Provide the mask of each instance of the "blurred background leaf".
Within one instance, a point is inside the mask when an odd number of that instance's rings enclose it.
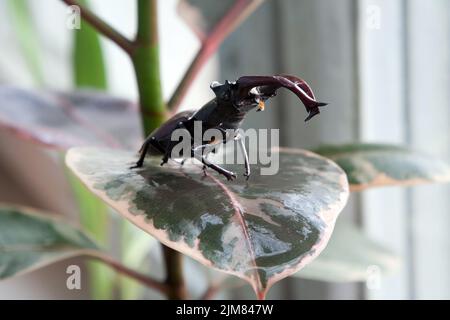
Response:
[[[16,34],[16,38],[20,45],[22,53],[31,75],[32,75],[35,83],[40,86],[44,85],[44,79],[40,55],[39,36],[35,29],[36,28],[33,17],[30,10],[28,0],[8,0],[8,5],[7,7],[10,12],[11,22],[14,30]]]
[[[81,19],[81,30],[75,30],[73,57],[74,81],[77,88],[87,88],[101,90],[106,90],[108,86],[104,56],[100,36],[88,23]],[[81,208],[80,212],[83,225],[90,231],[100,237],[99,241],[105,244],[112,241],[108,237],[111,220],[108,214],[108,207],[82,185],[78,179],[70,179]],[[151,244],[151,238],[147,236],[148,239],[142,239],[142,232],[125,221],[121,221],[120,252],[122,262],[134,269],[143,269],[143,262]],[[94,298],[101,299],[112,298],[114,283],[116,279],[111,269],[98,262],[90,262],[93,282],[91,283],[93,287],[92,294]],[[116,275],[121,279],[118,283],[120,297],[126,299],[137,299],[141,293],[143,287],[131,278]],[[89,8],[88,0],[81,0],[80,4]],[[124,114],[125,118],[130,118],[131,114]],[[143,270],[149,270],[147,266]]]
[[[150,273],[150,264],[147,258],[151,249],[158,245],[158,241],[154,238],[144,231],[138,228],[128,221],[124,219],[121,219],[121,261],[127,266],[136,270],[138,270],[145,274]],[[128,300],[136,299],[142,296],[144,287],[136,281],[130,277],[120,276],[120,295],[121,299]]]
[[[445,182],[450,181],[450,167],[446,163],[435,157],[400,146],[384,144],[355,143],[353,144],[331,145],[324,145],[312,150],[315,152],[333,160],[347,173],[351,191],[358,191],[374,187],[405,185],[413,185],[425,183],[440,182]]]
[[[80,230],[68,224],[62,219],[27,208],[12,206],[0,205],[0,279],[14,276],[52,263],[62,259],[82,254],[88,250],[98,250],[97,245],[85,234]]]
[[[401,262],[401,259],[391,251],[366,236],[363,231],[343,216],[336,222],[335,229],[326,248],[322,252],[318,258],[294,275],[297,277],[316,280],[334,282],[351,282],[358,281],[365,282],[372,267],[377,268],[380,272],[380,276],[384,276],[399,270]]]
[[[30,90],[9,86],[0,86],[0,99],[2,103],[0,110],[0,126],[7,128],[20,138],[61,150],[65,150],[71,146],[90,145],[106,146],[136,150],[142,139],[141,128],[139,121],[139,117],[133,104],[126,99],[113,97],[105,93],[86,91],[58,92],[42,90]]]
[[[43,146],[52,147],[63,150],[71,146],[82,145],[104,145],[131,149],[138,144],[141,139],[141,129],[137,112],[132,103],[127,100],[119,98],[114,98],[104,93],[98,92],[77,91],[69,93],[42,91],[32,91],[6,86],[2,86],[0,90],[0,97],[4,102],[0,111],[0,125],[9,129],[20,138],[37,142]],[[110,247],[111,240],[110,235],[111,222],[108,212],[109,208],[82,185],[78,179],[73,179],[71,173],[67,173],[76,200],[81,222],[83,226],[98,242],[106,247]],[[111,249],[118,255],[123,257],[123,262],[130,267],[148,271],[149,265],[145,266],[142,262],[148,252],[145,243],[151,246],[151,238],[145,242],[135,243],[143,232],[126,222],[119,222],[125,224],[118,229],[125,234],[119,237],[124,243]],[[113,271],[103,265],[96,262],[88,262],[92,271],[92,296],[97,299],[105,299],[112,298],[113,291]],[[126,299],[137,298],[142,288],[132,280],[124,277],[120,285]],[[78,71],[74,65],[74,72],[87,72],[87,70]],[[129,256],[128,251],[132,251],[134,256]],[[102,127],[98,127],[96,123],[103,123]]]
[[[105,90],[107,86],[104,59],[99,37],[95,31],[87,24],[81,21],[81,30],[74,30],[73,53],[73,67],[74,83],[76,87],[84,87]],[[34,21],[30,11],[28,0],[8,0],[8,7],[11,13],[12,22],[24,57],[31,75],[37,85],[44,85],[42,67],[39,55],[39,36],[35,29]],[[108,230],[109,226],[107,208],[104,204],[96,198],[82,185],[68,173],[68,180],[72,187],[79,211],[81,224],[101,245],[107,245],[108,239]],[[91,282],[90,286],[92,297],[96,299],[107,299],[112,297],[113,291],[113,273],[111,269],[97,262],[88,262],[90,273]],[[43,111],[36,103],[33,107],[35,113],[41,113],[40,119],[47,121],[42,116]],[[36,133],[29,133],[22,131],[22,136],[33,137]],[[23,115],[25,110],[19,109],[17,114]],[[88,5],[87,0],[81,0],[82,5]],[[25,125],[22,129],[28,129],[33,128]],[[20,129],[16,132],[21,133]]]
[[[80,30],[74,30],[73,58],[74,74],[74,83],[77,88],[86,88],[102,90],[106,90],[108,86],[103,50],[102,49],[100,35],[87,23],[82,18],[81,21]],[[80,6],[89,7],[89,4],[87,0],[79,0]]]
[[[108,207],[100,200],[96,197],[70,172],[66,169],[68,179],[75,197],[81,224],[86,231],[100,244],[105,247],[109,247],[111,223],[108,211]],[[114,271],[106,265],[96,261],[86,261],[89,271],[89,287],[92,298],[101,300],[113,298],[115,282],[114,284],[115,275]]]
[[[73,41],[72,57],[74,84],[76,88],[87,88],[101,90],[107,90],[107,82],[105,65],[103,53],[99,34],[81,18],[79,30],[73,29],[74,36]],[[111,223],[108,213],[108,207],[90,192],[69,172],[67,172],[79,210],[81,224],[99,243],[108,248],[110,240],[109,238]],[[113,298],[113,294],[115,275],[111,269],[101,263],[94,261],[88,261],[89,274],[90,280],[90,287],[92,298],[101,300]],[[89,8],[88,0],[80,0],[79,4]]]

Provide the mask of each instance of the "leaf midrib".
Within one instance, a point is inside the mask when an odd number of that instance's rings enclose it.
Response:
[[[258,271],[258,267],[256,261],[256,255],[252,244],[250,235],[248,232],[248,227],[245,220],[242,208],[239,202],[236,198],[234,192],[232,191],[217,178],[210,174],[206,173],[206,175],[210,177],[223,191],[227,197],[228,197],[235,212],[234,215],[237,219],[242,228],[243,233],[246,241],[247,248],[251,256],[251,260],[254,268],[253,274],[254,273],[257,284],[258,289],[262,288],[262,282]]]

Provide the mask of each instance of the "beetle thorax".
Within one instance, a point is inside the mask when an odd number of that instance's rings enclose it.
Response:
[[[215,98],[209,102],[196,112],[193,117],[195,120],[202,121],[204,126],[207,128],[211,128],[220,127],[224,129],[228,129],[229,128],[234,129],[239,127],[242,122],[244,118],[246,113],[241,111],[234,106],[230,101],[222,101]]]

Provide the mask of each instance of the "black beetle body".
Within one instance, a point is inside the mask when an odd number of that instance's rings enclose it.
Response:
[[[281,87],[287,88],[300,98],[309,114],[305,121],[310,119],[319,112],[319,107],[327,105],[325,103],[317,102],[311,89],[305,81],[293,76],[279,75],[274,76],[245,76],[240,78],[235,82],[226,81],[224,85],[217,82],[211,83],[211,88],[217,96],[197,111],[187,111],[176,114],[149,135],[140,149],[140,157],[133,169],[142,167],[146,155],[162,155],[163,157],[161,165],[165,164],[171,156],[172,150],[180,141],[172,141],[172,133],[178,129],[184,129],[188,131],[191,137],[191,155],[183,155],[184,159],[191,157],[203,162],[204,168],[209,167],[223,175],[229,180],[236,178],[235,174],[207,160],[207,155],[217,143],[225,143],[232,139],[237,140],[244,156],[245,164],[245,175],[248,180],[250,173],[250,168],[244,142],[237,132],[247,112],[257,107],[259,111],[264,109],[264,104],[266,100],[276,95],[276,91]],[[202,126],[202,138],[204,132],[209,129],[217,129],[224,134],[222,141],[202,141],[199,146],[194,144],[194,121],[200,121]]]

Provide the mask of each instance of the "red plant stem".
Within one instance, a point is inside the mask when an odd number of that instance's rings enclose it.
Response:
[[[250,14],[251,14],[262,1],[260,0],[236,0],[233,5],[203,41],[201,47],[169,101],[168,103],[168,107],[173,113],[177,112],[183,99],[200,71],[209,59],[217,50],[220,45],[229,34]]]
[[[220,289],[220,286],[214,285],[210,285],[212,286],[209,286],[200,299],[203,300],[209,300],[213,299],[216,294],[217,294]]]
[[[162,282],[149,277],[141,273],[135,271],[129,268],[117,261],[110,257],[106,255],[95,252],[88,252],[84,255],[91,259],[97,260],[104,263],[108,265],[119,273],[123,274],[131,278],[148,287],[159,291],[165,295],[169,295],[169,288],[166,284]]]
[[[61,0],[70,6],[76,6],[80,8],[81,17],[94,27],[95,29],[109,39],[114,42],[126,52],[130,55],[132,54],[134,47],[133,43],[119,32],[91,11],[78,3],[78,1],[74,0]]]

